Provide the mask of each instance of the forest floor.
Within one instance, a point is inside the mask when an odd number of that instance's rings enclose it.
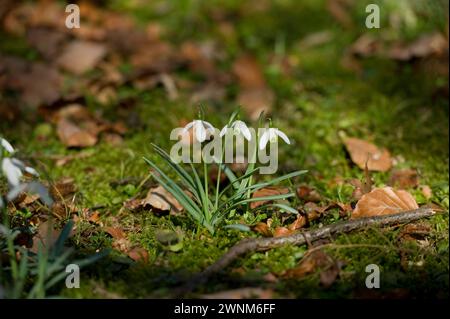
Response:
[[[415,24],[394,28],[387,17],[382,17],[382,29],[365,28],[365,1],[351,4],[343,17],[332,4],[340,1],[226,1],[219,2],[180,1],[165,5],[157,1],[151,5],[143,1],[110,1],[102,10],[131,20],[134,28],[152,34],[162,45],[139,48],[142,55],[147,49],[149,64],[157,60],[160,65],[151,65],[152,75],[168,74],[166,81],[144,78],[101,83],[113,92],[107,100],[92,83],[105,80],[98,69],[69,76],[64,85],[86,79],[87,87],[74,98],[60,98],[39,109],[28,107],[20,97],[27,89],[22,87],[2,93],[0,103],[15,109],[9,120],[0,122],[0,131],[41,174],[43,182],[56,184],[65,179],[70,190],[64,202],[65,215],[59,222],[76,215],[76,228],[69,241],[79,257],[112,247],[108,256],[82,270],[80,289],[67,289],[62,283],[47,293],[72,298],[148,298],[171,297],[174,289],[211,264],[241,239],[264,236],[254,226],[264,224],[272,230],[293,223],[297,217],[277,212],[248,212],[227,217],[226,224],[242,223],[253,227],[249,233],[220,227],[213,235],[193,222],[185,213],[159,212],[149,207],[134,211],[127,204],[130,199],[143,198],[156,181],[148,177],[150,170],[143,157],[147,157],[166,168],[149,143],[154,143],[168,151],[173,142],[169,138],[170,131],[196,118],[199,104],[204,105],[206,117],[214,126],[222,127],[239,102],[239,94],[246,89],[245,81],[236,69],[237,60],[246,54],[241,65],[263,79],[254,85],[265,90],[257,98],[268,105],[274,125],[286,133],[292,141],[291,145],[280,144],[278,175],[299,169],[309,170],[307,174],[294,178],[290,187],[302,187],[308,194],[301,194],[290,203],[301,210],[306,206],[316,210],[336,202],[355,206],[355,181],[365,181],[365,170],[353,163],[343,142],[343,136],[358,138],[389,150],[392,169],[370,172],[374,189],[389,185],[407,190],[420,205],[433,205],[449,211],[449,166],[448,75],[441,64],[443,58],[430,53],[401,59],[379,53],[376,48],[381,42],[389,48],[398,44],[412,43],[422,36],[445,30],[432,16],[417,15]],[[317,264],[308,269],[302,262],[309,247],[288,246],[247,255],[197,289],[193,296],[253,287],[257,296],[308,298],[359,298],[448,297],[449,271],[448,212],[414,224],[417,233],[405,226],[374,228],[337,236],[316,244],[339,272],[330,280]],[[62,140],[51,116],[73,103],[80,104],[93,115],[111,123],[122,122],[125,129],[102,135],[98,142],[88,147],[70,147]],[[32,64],[46,59],[26,35],[2,30],[0,47],[1,56],[17,57]],[[319,218],[302,228],[314,228],[348,219],[349,215],[338,205],[323,211]],[[109,48],[108,62],[125,78],[141,67],[138,56],[116,62]],[[365,285],[368,264],[380,265],[381,289],[369,290]],[[155,51],[167,58],[179,49],[188,61],[181,67],[166,67],[165,63],[176,63],[153,56]],[[120,239],[144,251],[142,258],[134,258],[120,249]],[[122,42],[123,51],[132,50],[133,39],[117,32],[117,42]],[[163,230],[179,239],[177,244],[168,245],[159,238]],[[355,47],[355,41],[365,34],[377,40],[370,45]],[[14,211],[27,221],[33,218],[32,208],[23,207]],[[251,122],[253,109],[243,104],[243,118]],[[402,17],[402,9],[390,7],[387,11]],[[255,71],[245,63],[258,64],[260,71]],[[117,235],[109,227],[123,231],[124,235]],[[169,54],[162,44],[174,46]],[[263,94],[273,94],[273,98],[265,98]]]

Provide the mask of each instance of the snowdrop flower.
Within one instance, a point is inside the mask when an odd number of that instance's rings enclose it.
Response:
[[[2,163],[2,169],[3,173],[6,177],[10,186],[14,187],[18,187],[20,184],[20,180],[23,175],[23,171],[36,176],[40,176],[39,175],[36,170],[30,167],[26,166],[19,160],[12,158],[6,157],[8,158],[3,158]]]
[[[6,151],[10,153],[14,153],[14,149],[10,143],[6,140],[2,138],[0,138],[0,144]]]
[[[186,125],[183,129],[182,133],[185,134],[189,129],[193,128],[196,140],[200,142],[200,143],[205,141],[207,137],[207,133],[209,130],[212,134],[214,131],[214,127],[208,122],[200,120],[194,120]]]
[[[233,122],[230,126],[226,125],[221,131],[220,133],[220,137],[222,137],[226,134],[229,129],[233,129],[235,134],[238,135],[242,134],[248,141],[250,141],[252,137],[249,129],[245,123],[245,122],[238,120]]]
[[[274,128],[270,128],[265,130],[261,137],[259,142],[259,146],[260,150],[263,150],[266,146],[269,141],[272,143],[276,142],[277,138],[280,137],[288,144],[290,144],[290,141],[286,134],[279,130]]]

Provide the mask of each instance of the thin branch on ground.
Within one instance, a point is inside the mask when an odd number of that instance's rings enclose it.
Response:
[[[269,238],[244,239],[231,248],[217,261],[202,272],[195,276],[183,287],[177,293],[184,294],[194,290],[198,286],[204,283],[213,275],[221,271],[227,267],[238,258],[255,251],[263,251],[287,245],[302,245],[307,243],[307,239],[311,242],[341,234],[376,226],[380,227],[384,227],[407,223],[435,215],[435,212],[430,208],[420,208],[415,210],[389,215],[354,219],[333,224],[314,230],[301,232],[286,236]]]

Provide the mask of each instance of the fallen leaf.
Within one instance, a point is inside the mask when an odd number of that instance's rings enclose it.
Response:
[[[202,299],[269,299],[273,298],[273,291],[269,289],[257,288],[241,288],[237,289],[229,290],[208,294],[202,295]]]
[[[320,202],[322,198],[321,197],[321,196],[316,190],[304,185],[300,186],[296,190],[298,198],[308,202]]]
[[[262,71],[255,58],[249,55],[243,55],[236,60],[233,65],[233,73],[237,78],[241,89],[237,99],[239,106],[240,104],[252,120],[257,120],[261,112],[270,113],[274,99],[274,94],[270,88],[268,87]]]
[[[75,193],[76,191],[76,187],[74,183],[74,179],[72,178],[64,178],[60,180],[59,180],[50,187],[50,193],[52,197],[56,200],[61,199],[63,199]]]
[[[6,88],[18,91],[22,93],[21,98],[26,103],[34,107],[46,104],[51,104],[58,100],[61,96],[62,83],[63,79],[61,75],[56,68],[51,65],[38,62],[33,63],[22,61],[19,59],[15,58],[13,59],[0,59],[0,71],[3,67],[5,74],[4,79]]]
[[[403,227],[399,235],[399,239],[412,241],[413,240],[422,240],[431,233],[431,229],[432,230],[430,225],[426,223],[414,223],[412,224],[408,224]]]
[[[326,3],[326,7],[328,11],[336,20],[339,23],[344,27],[349,28],[353,27],[353,21],[350,14],[350,8],[349,8],[353,1],[349,0],[328,0]]]
[[[413,169],[403,169],[401,170],[397,170],[393,171],[390,177],[389,184],[390,186],[397,187],[401,189],[404,189],[413,188],[417,187],[419,183],[419,179],[417,171]]]
[[[79,40],[74,40],[65,47],[61,55],[57,60],[57,64],[64,69],[75,74],[80,75],[94,68],[103,58],[107,52],[106,47],[102,44],[94,42],[85,41]]]
[[[98,139],[97,136],[86,130],[81,128],[72,122],[64,118],[62,118],[58,123],[57,128],[57,132],[58,136],[62,143],[69,147],[87,147],[92,146],[96,144]]]
[[[267,187],[256,191],[252,194],[252,198],[255,198],[269,196],[280,195],[289,193],[289,189],[284,187]],[[251,202],[250,204],[250,208],[253,209],[263,205],[272,201],[266,201],[262,200],[264,201],[259,201]]]
[[[400,213],[406,211],[417,209],[418,206],[414,198],[407,191],[401,190],[395,190],[390,187],[386,187],[382,188],[376,188],[369,193],[362,196],[356,205],[355,209],[350,218],[356,218],[377,216]]]
[[[260,222],[258,223],[252,227],[252,230],[256,232],[261,234],[266,237],[272,237],[272,233],[269,227],[266,223]]]
[[[113,238],[117,240],[126,238],[126,235],[122,228],[107,226],[109,227],[104,227],[104,231],[111,235]]]
[[[431,187],[427,185],[422,185],[419,187],[422,193],[426,199],[430,199],[432,196],[433,195]]]
[[[294,233],[295,233],[295,231],[294,229],[290,229],[286,227],[276,227],[273,233],[273,237],[281,237],[290,235]]]
[[[414,58],[423,58],[427,57],[431,55],[441,55],[448,51],[448,40],[442,33],[437,32],[432,34],[426,34],[421,36],[416,40],[409,44],[398,43],[392,46],[388,52],[387,56],[390,58],[395,60],[406,61],[410,60]]]
[[[344,138],[344,143],[346,148],[349,153],[352,160],[357,166],[364,170],[367,162],[368,169],[372,171],[380,171],[384,172],[389,170],[392,165],[392,160],[389,152],[385,149],[380,150],[378,147],[373,144],[363,140],[355,138]]]
[[[148,251],[145,249],[141,247],[133,247],[135,248],[131,248],[127,253],[128,256],[132,259],[137,262],[142,262],[147,263],[149,258]]]
[[[183,206],[175,199],[171,193],[167,191],[162,185],[156,187],[149,190],[146,197],[142,202],[143,206],[149,205],[155,209],[162,211],[169,211],[180,212],[183,210]]]
[[[300,261],[299,265],[292,269],[287,270],[284,274],[284,277],[291,278],[302,278],[307,275],[312,273],[322,267],[325,267],[330,265],[331,258],[325,253],[321,250],[315,250],[308,254]]]
[[[308,218],[305,216],[299,214],[295,221],[291,224],[289,225],[288,229],[291,230],[296,230],[301,228],[305,226],[308,222]]]

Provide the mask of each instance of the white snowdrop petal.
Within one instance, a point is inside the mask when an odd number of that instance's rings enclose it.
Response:
[[[204,127],[199,120],[194,126],[195,134],[197,141],[201,142],[200,143],[205,141],[206,137],[206,131]]]
[[[19,167],[16,166],[10,158],[4,158],[2,162],[2,170],[7,179],[9,184],[12,186],[18,186],[20,183],[20,179],[22,176],[22,172]]]
[[[251,133],[248,127],[244,124],[245,125],[241,127],[241,131],[244,137],[249,141],[251,141],[252,137]]]
[[[276,132],[278,136],[282,138],[287,144],[290,144],[290,141],[286,134],[279,130],[276,131]]]
[[[38,177],[39,175],[39,174],[34,168],[26,166],[24,170],[28,173],[30,174]]]
[[[223,130],[221,130],[219,135],[221,136],[219,137],[223,137],[226,133],[228,129],[228,126],[226,126],[221,129]]]
[[[214,130],[214,129],[213,125],[206,121],[198,121],[201,122],[204,127],[208,129]]]
[[[266,146],[269,140],[270,131],[269,133],[269,131],[265,131],[262,135],[259,142],[259,146],[260,150],[263,150]]]
[[[10,143],[6,140],[2,138],[0,138],[0,143],[3,148],[8,152],[10,153],[14,153],[14,149]]]

